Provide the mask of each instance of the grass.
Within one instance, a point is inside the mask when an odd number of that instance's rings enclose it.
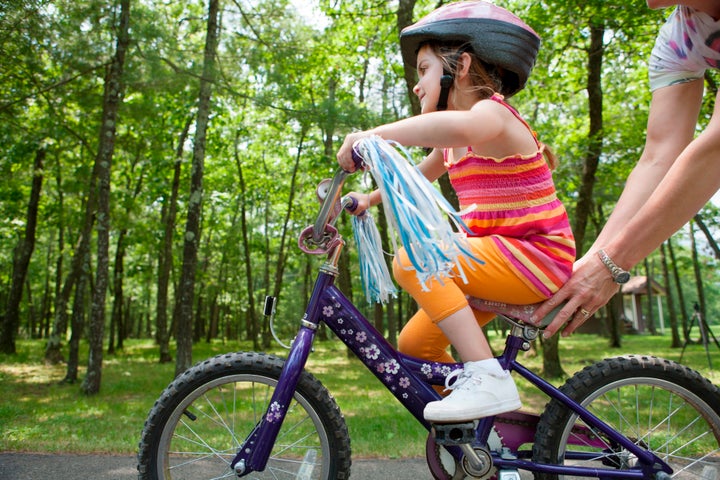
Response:
[[[128,340],[122,353],[104,357],[101,393],[92,397],[81,393],[79,384],[60,384],[65,375],[65,365],[47,365],[43,363],[44,341],[18,341],[18,355],[0,355],[0,451],[19,451],[53,453],[87,453],[134,454],[145,417],[162,390],[173,377],[174,364],[157,364],[157,347],[149,340]],[[356,359],[347,357],[345,347],[339,342],[318,342],[307,368],[332,392],[345,416],[350,431],[354,458],[373,457],[401,458],[422,456],[427,433]],[[678,360],[682,350],[668,348],[670,336],[627,336],[623,338],[623,348],[619,350],[608,349],[606,339],[593,335],[577,335],[560,341],[564,372],[570,374],[603,358],[628,353],[642,353]],[[699,371],[716,384],[720,384],[720,372],[710,368],[705,349],[700,345],[690,345],[685,351],[683,363]],[[194,347],[193,358],[197,360],[228,351],[250,349],[246,344],[214,342],[210,344],[200,343]],[[526,410],[541,412],[547,398],[518,381]],[[541,371],[542,356],[526,354],[521,362],[534,371]],[[708,348],[713,367],[720,365],[720,349],[712,342]],[[501,350],[504,340],[491,332],[490,339],[495,350]],[[285,356],[285,351],[279,348],[269,352]],[[86,351],[81,351],[81,363],[86,362]],[[555,379],[552,383],[560,385],[566,379]]]

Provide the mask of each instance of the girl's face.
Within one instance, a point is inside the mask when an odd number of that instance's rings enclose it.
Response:
[[[441,89],[440,82],[443,71],[443,65],[441,60],[427,44],[419,50],[417,58],[417,70],[419,79],[413,90],[420,100],[421,108],[421,113],[435,112]]]

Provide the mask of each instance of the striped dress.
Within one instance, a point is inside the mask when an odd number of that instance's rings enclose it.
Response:
[[[468,153],[456,162],[446,164],[450,180],[458,196],[460,209],[465,212],[462,218],[470,230],[469,236],[491,236],[506,259],[509,267],[532,289],[544,297],[549,297],[561,287],[570,276],[575,255],[575,244],[565,208],[557,197],[550,169],[542,153],[542,145],[537,140],[538,152],[527,156],[518,155],[499,159],[481,157],[468,148]],[[490,97],[505,106],[530,129],[517,112],[498,96]]]

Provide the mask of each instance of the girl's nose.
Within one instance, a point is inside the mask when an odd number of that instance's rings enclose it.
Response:
[[[413,93],[417,96],[419,96],[419,92],[420,88],[419,85],[419,81],[413,88]]]

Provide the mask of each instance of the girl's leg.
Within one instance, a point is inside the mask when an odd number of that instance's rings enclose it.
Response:
[[[475,319],[471,308],[469,305],[445,318],[436,324],[456,349],[463,362],[468,362],[489,359],[493,357],[492,351],[482,329]]]
[[[432,362],[449,363],[456,361],[448,351],[448,347],[450,342],[441,329],[429,317],[425,311],[421,309],[410,319],[402,329],[398,337],[398,350],[404,354]]]
[[[402,329],[398,337],[398,350],[405,354],[432,362],[445,363],[455,362],[456,360],[448,351],[450,341],[441,328],[431,320],[425,311],[421,309],[410,319]],[[473,311],[476,323],[479,328],[488,323],[495,315],[489,312]],[[448,391],[444,386],[432,386],[441,395],[446,396]],[[481,335],[482,340],[486,338]]]
[[[490,237],[472,239],[478,256],[485,261],[484,265],[462,265],[468,279],[467,285],[458,277],[430,280],[424,289],[418,281],[414,270],[408,268],[409,261],[403,251],[397,253],[394,268],[397,282],[414,297],[425,312],[455,347],[465,364],[465,369],[452,386],[453,392],[441,401],[428,403],[425,410],[425,419],[434,422],[461,422],[514,410],[522,406],[513,380],[492,356],[492,351],[467,301],[467,295],[511,303],[534,303],[543,299],[539,294],[529,287],[525,281],[516,277]]]

